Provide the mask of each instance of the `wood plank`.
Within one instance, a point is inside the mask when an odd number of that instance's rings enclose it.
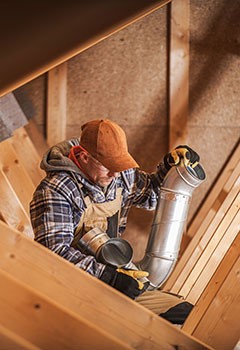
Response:
[[[40,348],[32,344],[24,339],[20,336],[0,325],[0,349],[3,350],[40,350]]]
[[[175,293],[179,293],[179,291],[183,285],[190,273],[196,262],[200,257],[208,242],[211,238],[214,232],[227,212],[233,201],[237,195],[239,191],[240,185],[240,177],[233,174],[226,185],[229,189],[229,190],[227,195],[218,209],[217,213],[213,217],[211,211],[206,215],[205,219],[196,234],[192,239],[182,256],[175,269],[170,277],[164,287],[165,290],[170,290]],[[232,184],[233,178],[236,181]],[[229,187],[231,183],[233,187]]]
[[[45,175],[44,171],[40,169],[40,163],[41,159],[37,151],[26,130],[22,127],[13,132],[13,137],[8,140],[13,147],[15,151],[19,161],[24,167],[33,182],[34,186],[38,185]]]
[[[236,237],[240,231],[240,210],[238,212],[225,233],[225,234],[219,243],[209,259],[208,263],[204,267],[201,273],[191,289],[188,294],[187,297],[194,305],[199,298],[206,287],[207,284],[213,275]],[[208,255],[208,250],[213,247],[210,247],[210,244],[206,249],[206,255]]]
[[[213,301],[202,318],[201,321],[193,334],[198,338],[204,341],[219,350],[230,350],[234,348],[239,339],[240,331],[240,324],[239,320],[240,310],[240,257],[239,257],[224,282],[221,288],[215,297]]]
[[[0,98],[0,110],[1,126],[0,141],[2,141],[12,134],[14,130],[27,124],[28,121],[18,103],[13,93],[10,93],[6,95],[1,97]]]
[[[198,230],[202,223],[210,212],[214,215],[214,214],[218,209],[224,197],[228,193],[227,189],[231,182],[229,184],[229,178],[232,178],[232,180],[237,179],[231,173],[235,173],[238,177],[240,173],[237,174],[236,168],[240,169],[239,168],[240,162],[240,143],[238,143],[231,157],[227,163],[223,170],[219,175],[209,195],[204,202],[204,203],[200,209],[192,222],[189,227],[187,232],[188,236],[193,237]]]
[[[48,87],[47,110],[47,143],[51,146],[66,139],[67,110],[67,62],[66,62],[53,69],[48,72]]]
[[[203,236],[208,227],[210,227],[215,217],[219,217],[226,212],[227,208],[223,207],[222,205],[229,194],[230,194],[231,198],[240,188],[240,162],[239,162],[234,169],[231,175],[216,199],[213,204],[211,208],[208,211],[206,215],[198,229],[197,233],[196,234],[198,238]]]
[[[170,5],[171,13],[170,47],[169,68],[169,143],[169,150],[180,144],[185,144],[187,139],[187,129],[189,102],[189,13],[190,11],[189,0],[178,0],[176,1],[172,1]]]
[[[0,215],[3,220],[9,225],[13,228],[19,231],[28,237],[33,238],[33,232],[28,213],[25,210],[18,198],[10,183],[0,168]]]
[[[216,295],[220,289],[222,285],[232,269],[235,263],[239,257],[240,247],[240,235],[237,236],[218,268],[215,274],[214,274],[207,287],[202,294],[191,313],[184,324],[183,329],[188,333],[192,334],[201,320]]]
[[[33,193],[35,189],[35,187],[30,177],[22,164],[11,143],[8,139],[0,143],[0,164],[1,170],[5,175],[8,179],[11,185],[19,199],[23,207],[28,214],[29,211],[29,204],[32,198]]]
[[[202,293],[204,286],[209,280],[211,277],[213,269],[216,269],[220,262],[224,253],[226,253],[236,236],[240,231],[240,193],[239,193],[228,212],[224,217],[214,234],[212,238],[204,250],[201,256],[197,261],[194,267],[185,282],[183,286],[179,291],[180,295],[187,296],[191,302],[195,303],[197,298],[196,294],[191,296],[190,292],[194,285],[194,291],[197,287],[197,292],[198,296]],[[204,268],[205,273],[206,273],[200,284],[196,282],[201,274]],[[207,268],[207,262],[209,266]],[[217,251],[214,253],[215,249]]]
[[[0,268],[4,271],[40,293],[46,296],[56,303],[65,307],[70,311],[86,320],[108,334],[109,333],[118,339],[123,340],[132,348],[151,349],[171,349],[178,346],[187,349],[206,349],[205,345],[194,338],[190,337],[168,322],[162,319],[145,308],[99,280],[90,276],[89,274],[83,271],[39,244],[19,234],[0,221],[1,238],[0,243]]]
[[[111,336],[111,333],[107,334],[100,329],[95,327],[88,322],[88,320],[78,316],[53,300],[24,284],[15,279],[5,272],[0,270],[0,280],[1,284],[0,293],[0,310],[1,308],[0,318],[1,324],[6,328],[22,337],[27,341],[42,349],[50,349],[53,347],[58,350],[75,349],[81,348],[82,349],[130,349],[130,347],[124,342],[119,341]]]

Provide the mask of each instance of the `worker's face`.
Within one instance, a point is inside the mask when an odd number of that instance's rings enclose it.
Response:
[[[94,158],[88,153],[83,151],[82,153],[81,151],[80,157],[82,165],[84,171],[89,177],[93,182],[103,187],[107,186],[111,183],[113,179],[117,177],[120,174],[117,172],[113,172],[109,170],[105,167],[97,160]]]

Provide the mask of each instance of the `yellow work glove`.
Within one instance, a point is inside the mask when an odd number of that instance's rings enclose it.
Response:
[[[148,280],[145,283],[139,279],[145,278],[150,274],[145,271],[129,269],[120,268],[110,265],[106,265],[105,269],[100,277],[100,279],[114,288],[119,291],[126,295],[132,299],[134,299],[144,292],[146,290],[150,283]]]
[[[174,149],[166,155],[165,155],[164,159],[164,163],[167,169],[169,170],[172,166],[176,166],[180,164],[180,163],[182,159],[185,166],[190,166],[193,168],[197,166],[199,162],[200,158],[198,154],[192,149],[189,146],[185,145],[180,145]]]
[[[149,276],[149,273],[147,271],[137,270],[131,270],[119,268],[116,271],[118,272],[126,275],[129,276],[137,281],[138,285],[138,289],[142,291],[145,286],[144,284],[141,280],[141,279]]]

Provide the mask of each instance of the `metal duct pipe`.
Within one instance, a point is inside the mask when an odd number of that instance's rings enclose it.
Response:
[[[144,258],[139,262],[135,264],[138,268],[149,272],[150,289],[154,289],[159,287],[164,283],[171,273],[176,263],[178,256],[183,233],[186,227],[189,208],[193,191],[204,181],[206,176],[204,171],[200,164],[193,168],[182,164],[171,169],[166,176],[160,190],[158,203],[155,214]]]

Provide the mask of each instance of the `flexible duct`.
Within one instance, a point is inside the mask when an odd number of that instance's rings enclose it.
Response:
[[[159,198],[145,254],[143,259],[135,264],[138,268],[149,272],[150,289],[154,289],[160,287],[167,279],[171,273],[176,263],[178,256],[183,233],[186,228],[188,212],[193,191],[205,180],[205,173],[200,164],[192,168],[181,163],[181,165],[173,168],[169,171],[164,180],[159,193]]]

